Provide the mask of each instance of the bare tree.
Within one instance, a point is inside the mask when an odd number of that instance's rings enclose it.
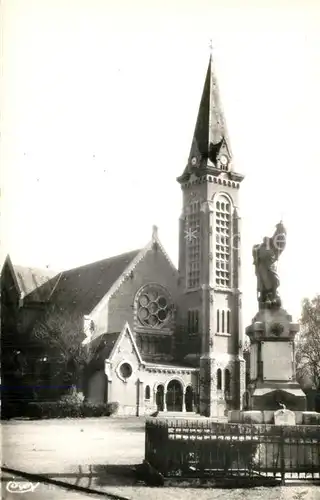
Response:
[[[315,389],[320,389],[320,294],[311,299],[305,298],[302,305],[302,313],[300,321],[301,329],[300,334],[297,340],[296,351],[297,376],[302,385],[309,381]]]
[[[41,348],[42,354],[42,361],[50,363],[51,369],[51,377],[58,380],[62,378],[66,382],[70,385],[76,385],[80,382],[83,370],[87,365],[92,357],[94,344],[83,345],[84,336],[83,331],[83,316],[77,312],[67,310],[56,305],[52,305],[35,324],[32,331],[32,336]]]

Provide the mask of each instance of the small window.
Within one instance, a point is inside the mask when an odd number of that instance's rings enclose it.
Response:
[[[227,333],[230,333],[230,312],[228,309],[227,314]]]
[[[148,384],[145,389],[145,398],[146,400],[150,400],[150,387]]]
[[[190,334],[194,334],[199,333],[199,311],[197,310],[189,310],[188,313],[188,333]]]
[[[220,312],[221,311],[217,310],[217,332],[221,331],[220,330]]]
[[[217,372],[217,390],[221,390],[222,386],[222,374],[221,369],[218,369]]]
[[[225,311],[222,311],[222,332],[225,332]]]
[[[125,379],[128,379],[132,374],[132,368],[130,364],[125,362],[120,367],[120,372],[121,376]]]
[[[194,333],[199,333],[199,312],[197,309],[195,312]]]
[[[226,393],[230,393],[230,387],[231,377],[230,372],[227,368],[225,371],[225,391]]]

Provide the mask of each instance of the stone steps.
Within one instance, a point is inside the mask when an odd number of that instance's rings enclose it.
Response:
[[[191,418],[200,417],[200,415],[194,412],[184,412],[164,411],[160,411],[159,413],[158,411],[157,417],[165,418],[163,417],[172,418],[188,418],[193,417]]]

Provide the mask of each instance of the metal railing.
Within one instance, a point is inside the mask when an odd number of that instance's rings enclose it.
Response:
[[[288,480],[320,480],[320,427],[315,425],[281,426],[262,424],[242,424],[220,423],[208,420],[187,419],[189,420],[147,419],[145,430],[145,459],[158,471],[165,477],[219,477],[228,478],[236,476],[249,479],[260,476],[278,478],[283,484]]]

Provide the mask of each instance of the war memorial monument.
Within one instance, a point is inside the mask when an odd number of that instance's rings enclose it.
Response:
[[[285,484],[286,480],[311,479],[320,480],[320,413],[306,411],[306,397],[296,379],[295,358],[295,337],[300,327],[283,308],[278,291],[280,281],[276,269],[276,264],[286,245],[286,231],[284,224],[279,222],[272,237],[265,237],[262,243],[253,247],[253,262],[257,279],[257,289],[259,310],[245,331],[250,340],[250,381],[246,393],[247,397],[246,408],[242,410],[230,410],[227,424],[202,416],[195,418],[153,418],[146,421],[146,437],[145,460],[142,466],[145,481],[157,485],[166,484],[166,480],[188,479],[201,485],[223,486],[229,483],[230,487]]]
[[[291,317],[283,307],[278,291],[280,281],[276,269],[276,264],[286,245],[286,230],[282,222],[277,225],[273,237],[265,237],[262,243],[253,247],[253,260],[257,281],[257,289],[259,310],[252,322],[246,329],[246,334],[250,340],[250,383],[247,389],[247,411],[229,411],[229,422],[237,422],[299,424],[320,424],[320,413],[306,411],[307,405],[306,396],[296,379],[295,350],[295,337],[299,330],[299,325],[293,322]]]

